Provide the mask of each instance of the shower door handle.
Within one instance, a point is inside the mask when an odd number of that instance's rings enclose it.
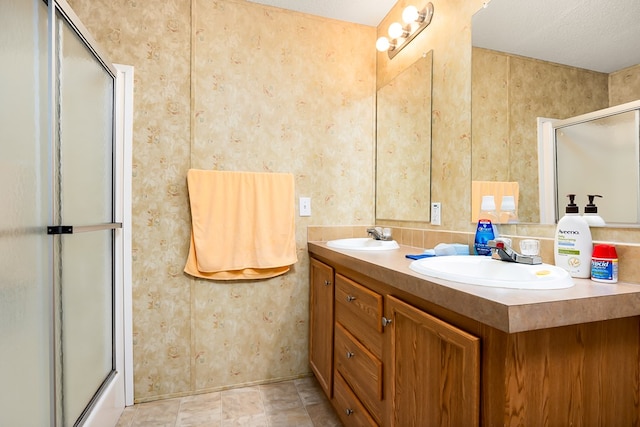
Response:
[[[113,222],[113,223],[98,224],[94,225],[84,226],[67,226],[63,225],[53,226],[47,226],[47,235],[73,234],[87,232],[122,228],[122,223]]]

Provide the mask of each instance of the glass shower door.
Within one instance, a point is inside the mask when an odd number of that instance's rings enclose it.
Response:
[[[118,225],[114,223],[114,155],[113,150],[114,78],[64,16],[58,11],[56,52],[58,84],[56,108],[58,120],[55,138],[57,148],[57,171],[54,181],[57,187],[55,203],[57,224],[73,227],[73,235],[57,235],[58,246],[55,278],[58,301],[57,310],[61,344],[57,356],[57,364],[61,373],[61,425],[71,426],[81,417],[101,388],[114,373],[113,333],[114,323],[114,230]]]
[[[52,295],[51,270],[52,241],[45,231],[51,221],[47,124],[47,6],[40,0],[1,0],[0,5],[0,122],[0,264],[0,402],[0,426],[48,426],[52,416],[53,374],[51,340],[53,310],[50,302]]]
[[[114,316],[114,295],[122,298],[122,269],[116,278],[114,254],[119,253],[119,269],[122,264],[122,231],[114,219],[114,105],[115,69],[104,62],[92,46],[85,31],[64,2],[35,0],[1,0],[0,6],[0,143],[0,350],[0,426],[72,426],[91,417],[101,423],[116,419],[125,403],[108,398],[124,391],[116,388],[123,383],[122,367],[116,372],[115,348],[121,361],[122,345],[114,343],[115,326],[123,323]],[[95,402],[101,411],[90,412]]]

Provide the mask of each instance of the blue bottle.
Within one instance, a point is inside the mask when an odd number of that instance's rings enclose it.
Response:
[[[475,235],[474,249],[475,255],[491,256],[491,250],[488,245],[488,241],[492,240],[498,237],[497,229],[495,224],[497,220],[497,216],[495,212],[496,207],[494,198],[491,194],[490,196],[482,196],[482,202],[481,209]]]

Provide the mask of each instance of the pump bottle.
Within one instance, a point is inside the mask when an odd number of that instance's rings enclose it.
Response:
[[[603,198],[601,195],[588,195],[589,202],[585,207],[583,217],[591,227],[602,227],[606,225],[606,224],[602,217],[598,215],[598,209],[594,202],[594,198],[597,197]]]
[[[568,271],[571,276],[577,278],[589,278],[590,274],[592,251],[593,251],[591,234],[589,226],[587,222],[579,213],[578,206],[574,203],[575,197],[574,193],[568,195],[570,201],[565,210],[565,215],[558,221],[554,243],[555,265]]]

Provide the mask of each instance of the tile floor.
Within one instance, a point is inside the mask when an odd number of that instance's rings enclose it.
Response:
[[[126,408],[116,427],[220,427],[235,426],[258,427],[286,427],[290,426],[303,427],[341,427],[342,425],[314,376],[271,384],[254,386],[139,404]]]

